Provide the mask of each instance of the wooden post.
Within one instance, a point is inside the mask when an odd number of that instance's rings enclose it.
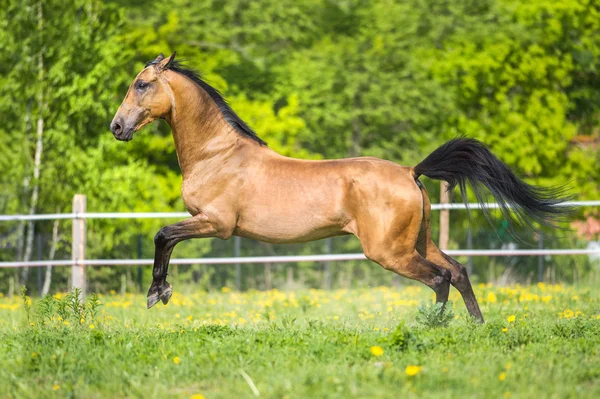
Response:
[[[470,225],[468,226],[467,235],[467,247],[470,251],[473,247],[472,238],[472,231]],[[467,272],[469,276],[471,276],[473,271],[473,261],[471,256],[469,256],[468,259],[467,268]]]
[[[77,288],[81,289],[82,297],[86,292],[86,285],[85,266],[80,262],[85,259],[86,237],[86,220],[83,218],[76,218],[73,219],[72,230],[72,259],[75,263],[72,267],[72,289]],[[86,196],[81,194],[76,194],[73,199],[73,213],[78,214],[86,213]]]
[[[449,241],[449,209],[442,209],[440,212],[440,219],[439,242],[439,248],[442,250],[447,250]],[[440,185],[440,204],[449,204],[448,182],[442,181]]]

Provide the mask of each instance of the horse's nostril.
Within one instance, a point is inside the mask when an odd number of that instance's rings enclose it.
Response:
[[[114,134],[119,134],[121,133],[123,129],[121,125],[120,124],[115,122],[112,126],[112,130]]]

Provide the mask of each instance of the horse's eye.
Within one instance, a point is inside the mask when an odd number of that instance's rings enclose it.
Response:
[[[139,80],[136,84],[136,88],[140,90],[142,90],[146,88],[149,84],[148,82],[140,81]]]

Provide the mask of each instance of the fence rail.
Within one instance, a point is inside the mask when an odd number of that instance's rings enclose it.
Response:
[[[110,212],[102,213],[85,211],[85,195],[75,195],[73,203],[73,213],[63,213],[27,215],[0,215],[0,222],[22,221],[73,220],[73,247],[71,260],[49,260],[0,262],[0,268],[38,267],[49,266],[72,266],[73,286],[85,289],[85,266],[132,266],[153,265],[153,259],[85,259],[85,238],[86,220],[95,219],[181,219],[191,216],[186,212],[144,212],[140,213],[124,212],[120,213]],[[296,256],[227,257],[217,258],[186,258],[172,259],[169,263],[182,265],[189,264],[228,264],[277,263],[322,262],[360,260],[366,260],[365,254],[360,253],[350,254],[331,254]],[[600,255],[600,248],[576,249],[514,249],[450,250],[444,251],[452,256],[515,256]],[[496,209],[500,206],[496,203],[481,204],[477,203],[462,204],[455,203],[448,204],[432,204],[432,210]],[[600,200],[593,201],[576,201],[566,202],[557,206],[577,207],[600,206]]]
[[[167,219],[186,218],[191,216],[186,212],[90,212],[73,212],[71,213],[37,214],[33,215],[20,214],[18,215],[0,215],[0,221],[40,221],[49,220],[100,219]],[[431,210],[438,210],[498,209],[499,205],[496,203],[481,204],[477,203],[450,203],[448,204],[431,204]],[[600,206],[600,200],[592,201],[569,201],[556,205],[562,207],[577,207]]]
[[[366,256],[361,253],[343,254],[304,255],[284,256],[229,257],[197,258],[175,258],[170,260],[170,264],[177,265],[204,264],[211,265],[234,264],[292,263],[305,262],[327,262],[336,261],[367,260]],[[543,249],[521,250],[449,250],[443,251],[452,256],[489,256],[493,257],[514,256],[574,255],[600,255],[600,248],[596,249]],[[154,259],[95,259],[78,261],[72,260],[65,260],[17,262],[0,262],[0,267],[9,268],[55,266],[72,266],[76,265],[89,266],[134,266],[153,265]]]

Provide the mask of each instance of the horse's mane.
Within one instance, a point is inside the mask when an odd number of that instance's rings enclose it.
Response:
[[[187,68],[178,61],[174,60],[166,67],[168,69],[185,76],[191,80],[209,94],[209,95],[216,104],[219,110],[228,124],[234,128],[238,133],[255,141],[262,145],[267,145],[267,143],[260,138],[231,108],[220,92],[201,79],[201,74],[197,71]],[[147,63],[146,67],[157,63],[156,60]]]

